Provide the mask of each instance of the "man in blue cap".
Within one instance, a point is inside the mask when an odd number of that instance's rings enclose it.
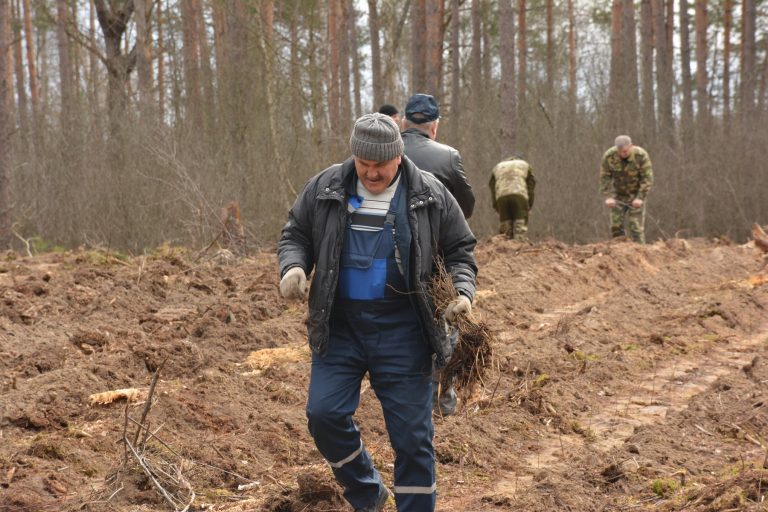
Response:
[[[396,456],[394,467],[394,492],[398,512],[434,512],[436,500],[435,460],[433,443],[431,365],[433,352],[440,366],[446,362],[452,348],[442,324],[435,321],[435,307],[427,289],[435,273],[434,258],[441,255],[459,297],[446,307],[445,316],[449,322],[461,314],[469,314],[476,287],[475,240],[455,199],[433,175],[419,170],[403,153],[403,142],[395,121],[381,113],[363,115],[354,125],[350,142],[352,157],[319,173],[309,180],[291,209],[277,248],[281,273],[280,292],[284,298],[305,298],[307,277],[315,270],[309,294],[308,331],[312,362],[307,404],[308,426],[318,448],[344,490],[345,499],[359,512],[377,512],[383,509],[389,495],[352,419],[360,399],[360,386],[366,371],[382,407],[389,437]]]
[[[405,148],[405,155],[414,162],[418,168],[433,174],[442,182],[455,198],[459,204],[466,219],[469,219],[472,214],[475,202],[474,194],[465,174],[460,153],[453,147],[436,142],[436,138],[440,117],[437,102],[432,95],[416,93],[408,101],[405,110],[404,130],[402,134]],[[440,374],[435,370],[433,382],[435,406],[442,416],[448,416],[455,413],[458,403],[458,398],[452,386],[443,389],[439,389]],[[453,328],[451,335],[454,345],[457,340],[458,332]]]
[[[465,174],[461,157],[459,151],[450,146],[436,142],[436,138],[440,119],[439,109],[436,100],[432,95],[417,93],[409,99],[405,109],[405,119],[403,123],[404,130],[402,134],[405,148],[405,154],[419,168],[435,175],[446,187],[456,199],[459,204],[466,219],[470,218],[474,209],[475,199],[472,189]]]

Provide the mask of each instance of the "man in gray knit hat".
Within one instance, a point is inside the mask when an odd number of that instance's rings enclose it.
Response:
[[[344,490],[344,496],[356,511],[371,512],[382,510],[390,495],[375,466],[384,467],[384,461],[374,465],[352,418],[359,403],[362,378],[369,373],[371,385],[381,403],[394,453],[394,493],[398,511],[430,512],[435,510],[436,487],[431,406],[432,388],[431,375],[432,353],[443,366],[452,351],[443,322],[435,322],[434,305],[427,290],[434,271],[434,256],[441,255],[459,297],[446,307],[445,316],[448,321],[469,313],[476,286],[475,240],[455,199],[435,177],[418,169],[403,154],[403,140],[392,118],[376,112],[357,119],[350,138],[352,157],[312,177],[293,205],[277,247],[281,276],[280,291],[285,299],[305,299],[307,278],[314,270],[308,301],[308,332],[312,361],[306,412],[311,435]]]

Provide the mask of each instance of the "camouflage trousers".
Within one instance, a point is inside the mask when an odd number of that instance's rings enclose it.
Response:
[[[612,237],[628,236],[632,241],[643,244],[645,243],[644,222],[645,224],[645,203],[639,208],[632,208],[629,204],[632,200],[617,199],[623,204],[619,204],[610,210],[610,227]]]
[[[497,202],[497,206],[500,218],[499,232],[506,235],[508,238],[523,241],[528,241],[528,199],[521,195],[513,194],[498,198]]]

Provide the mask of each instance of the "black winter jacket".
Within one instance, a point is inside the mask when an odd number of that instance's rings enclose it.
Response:
[[[432,140],[427,134],[416,128],[410,128],[402,133],[405,149],[405,154],[419,169],[427,171],[433,174],[442,182],[455,198],[460,206],[466,219],[470,218],[473,212],[475,201],[474,194],[465,174],[460,154],[455,148]]]
[[[354,193],[355,161],[351,158],[343,163],[332,166],[310,179],[291,208],[278,245],[278,256],[282,277],[291,267],[300,266],[308,276],[314,270],[309,296],[309,315],[308,324],[309,344],[313,351],[324,355],[329,336],[329,320],[337,290],[340,257],[348,213],[346,205],[348,194]],[[467,224],[455,199],[435,177],[418,169],[407,157],[403,157],[401,165],[402,176],[407,187],[408,218],[412,239],[408,265],[410,276],[412,303],[420,319],[427,338],[436,354],[438,366],[444,365],[452,352],[443,326],[434,320],[434,305],[426,289],[434,273],[434,257],[441,256],[458,292],[472,299],[475,293],[477,269],[474,256],[475,238]]]

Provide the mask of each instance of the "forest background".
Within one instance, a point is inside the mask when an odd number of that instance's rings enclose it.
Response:
[[[743,241],[752,222],[768,223],[768,0],[496,0],[0,0],[0,245],[45,250],[57,246],[98,245],[136,253],[163,243],[207,247],[221,231],[221,208],[231,201],[239,202],[250,248],[277,240],[289,207],[308,177],[348,156],[348,138],[354,119],[386,102],[402,107],[413,92],[433,93],[442,107],[438,140],[460,149],[478,204],[470,223],[478,237],[495,233],[497,225],[487,184],[491,168],[503,158],[520,152],[534,167],[538,183],[531,223],[532,238],[554,237],[575,244],[607,237],[609,221],[597,189],[600,158],[618,133],[627,133],[652,156],[656,183],[648,199],[648,238],[724,236]]]

